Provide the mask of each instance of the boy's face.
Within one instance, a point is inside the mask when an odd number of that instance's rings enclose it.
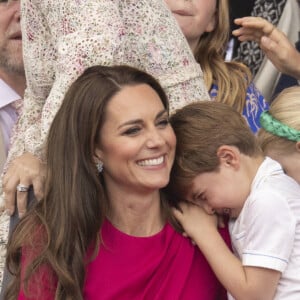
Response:
[[[222,215],[224,214],[229,215],[230,218],[235,218],[239,215],[250,192],[250,183],[247,174],[240,169],[235,169],[230,164],[222,163],[221,161],[220,167],[217,171],[201,173],[193,179],[191,188],[188,193],[187,200],[195,204],[203,207],[207,213],[215,212]]]

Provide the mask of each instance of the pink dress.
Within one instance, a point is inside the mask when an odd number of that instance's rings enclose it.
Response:
[[[165,225],[162,231],[151,237],[134,237],[123,233],[114,227],[109,221],[105,221],[101,231],[104,245],[100,248],[99,254],[92,262],[87,265],[86,281],[83,293],[84,299],[89,300],[143,300],[207,300],[226,299],[226,293],[216,278],[206,260],[197,247],[192,245],[190,240],[175,231],[169,224]],[[45,292],[34,298],[26,298],[22,292],[19,296],[19,300],[54,299],[53,293],[47,284]],[[230,240],[227,229],[221,233],[227,242]]]

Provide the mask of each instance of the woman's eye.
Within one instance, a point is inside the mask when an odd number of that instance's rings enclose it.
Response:
[[[158,126],[165,127],[169,124],[169,119],[167,118],[165,119],[163,119],[158,122]]]
[[[138,127],[134,127],[127,129],[124,133],[123,131],[123,135],[133,135],[137,134],[140,130],[140,128]]]

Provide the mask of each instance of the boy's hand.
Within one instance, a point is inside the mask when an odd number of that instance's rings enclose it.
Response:
[[[189,203],[185,202],[181,202],[179,205],[180,210],[173,208],[173,213],[175,217],[179,222],[182,226],[187,235],[194,241],[197,243],[197,240],[201,239],[205,239],[205,236],[210,235],[212,231],[216,232],[218,224],[218,217],[214,214],[208,214],[202,207]]]

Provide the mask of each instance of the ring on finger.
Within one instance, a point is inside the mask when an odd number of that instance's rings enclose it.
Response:
[[[22,192],[28,192],[29,188],[28,186],[22,184],[18,184],[16,188],[17,191]]]

